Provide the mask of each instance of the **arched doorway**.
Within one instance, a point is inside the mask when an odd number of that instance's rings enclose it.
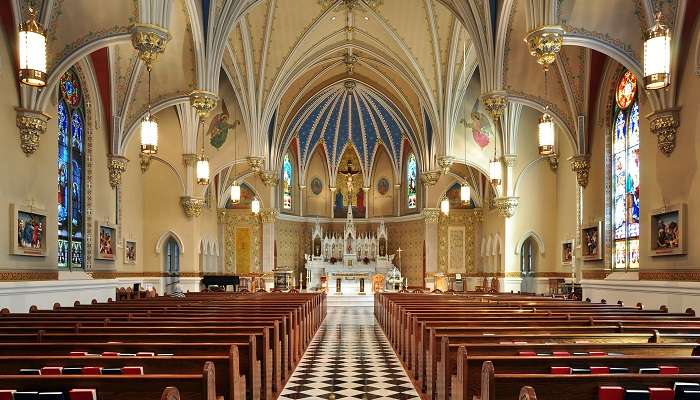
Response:
[[[165,294],[169,294],[175,292],[176,288],[180,282],[180,261],[179,257],[180,253],[180,247],[177,241],[171,235],[164,245],[163,251],[164,257],[164,269],[165,279],[164,290]]]
[[[531,235],[522,243],[520,250],[520,268],[522,280],[521,283],[521,292],[525,292],[532,293],[536,292],[536,272],[538,247],[537,243]]]

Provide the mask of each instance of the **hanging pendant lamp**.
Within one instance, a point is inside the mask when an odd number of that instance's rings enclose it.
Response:
[[[18,39],[19,61],[19,78],[21,83],[27,85],[37,87],[43,87],[46,85],[47,75],[46,33],[40,23],[38,22],[36,12],[33,7],[29,7],[27,20],[22,23],[19,27]]]
[[[142,119],[140,128],[141,142],[141,153],[146,156],[151,156],[157,154],[158,150],[158,124],[156,118],[151,113],[151,70],[148,66],[148,99],[147,112],[146,116]]]
[[[644,84],[646,89],[653,90],[661,89],[670,85],[671,42],[670,30],[663,22],[663,16],[661,12],[657,12],[655,23],[651,28],[646,31],[644,46]]]

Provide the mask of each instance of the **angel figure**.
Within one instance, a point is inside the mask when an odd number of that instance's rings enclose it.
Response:
[[[222,112],[213,118],[207,133],[210,138],[210,144],[218,150],[223,146],[227,138],[229,129],[234,128],[238,125],[238,121],[232,123],[228,123],[229,115],[225,102],[222,101]]]
[[[475,102],[470,115],[469,121],[465,122],[467,127],[471,128],[473,137],[475,141],[480,147],[482,149],[489,145],[491,139],[490,124],[488,118],[478,110],[479,104],[478,98]]]

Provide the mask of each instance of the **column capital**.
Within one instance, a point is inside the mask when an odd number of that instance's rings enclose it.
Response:
[[[189,96],[190,104],[195,110],[200,119],[206,118],[211,111],[215,108],[218,102],[219,98],[215,93],[201,89],[197,89],[192,91]]]
[[[198,158],[197,154],[194,154],[188,153],[182,155],[185,166],[189,167],[194,166]]]
[[[443,173],[446,174],[450,171],[450,167],[454,162],[454,157],[450,156],[439,156],[437,159],[437,163],[441,168]]]
[[[565,33],[564,29],[558,25],[545,25],[533,30],[528,33],[524,39],[528,46],[530,54],[535,57],[538,63],[546,68],[556,60],[556,56],[560,51],[563,44],[563,37]]]
[[[276,186],[278,183],[279,179],[275,173],[274,171],[268,170],[261,170],[258,174],[260,178],[266,186]]]
[[[261,208],[259,215],[260,215],[260,219],[263,224],[267,224],[274,223],[279,213],[278,209],[272,208],[263,208],[262,210]]]
[[[510,167],[510,168],[514,167],[517,161],[517,155],[513,154],[504,154],[502,157],[503,163],[504,163],[506,167]]]
[[[584,188],[587,186],[588,182],[590,166],[590,155],[577,155],[569,158],[571,165],[571,170],[577,174],[577,181],[580,186]]]
[[[500,215],[506,218],[510,218],[510,217],[514,216],[516,210],[519,204],[519,197],[501,197],[494,200],[496,208],[497,208]]]
[[[421,180],[425,185],[430,186],[431,186],[435,185],[438,181],[441,175],[442,171],[440,170],[431,170],[433,171],[428,171],[421,173]]]
[[[260,172],[264,164],[264,159],[263,157],[253,156],[249,156],[245,159],[247,159],[248,164],[253,172]]]
[[[197,217],[201,215],[204,204],[204,199],[192,197],[193,196],[181,196],[180,201],[181,205],[184,211],[186,216],[190,218]]]
[[[126,157],[118,155],[109,155],[108,159],[109,181],[112,188],[117,188],[121,184],[122,178],[122,174],[126,171],[126,167],[129,161]]]
[[[47,121],[51,118],[42,112],[38,111],[20,108],[15,108],[16,112],[16,126],[19,128],[21,148],[27,157],[31,155],[39,148],[40,136],[46,131]]]
[[[481,101],[485,109],[491,116],[494,121],[498,121],[503,114],[508,101],[505,91],[492,91],[492,92],[481,94]]]
[[[662,110],[651,114],[648,118],[650,121],[650,129],[653,134],[657,136],[657,145],[659,150],[667,156],[671,155],[675,148],[677,130],[680,124],[680,119],[679,108],[672,108],[674,109]]]
[[[425,219],[426,224],[436,224],[439,222],[440,210],[441,209],[435,208],[425,208],[421,211]]]

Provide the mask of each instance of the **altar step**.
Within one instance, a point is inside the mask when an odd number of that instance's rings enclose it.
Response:
[[[367,294],[365,295],[327,295],[327,303],[329,307],[374,307],[374,296],[371,294]]]

